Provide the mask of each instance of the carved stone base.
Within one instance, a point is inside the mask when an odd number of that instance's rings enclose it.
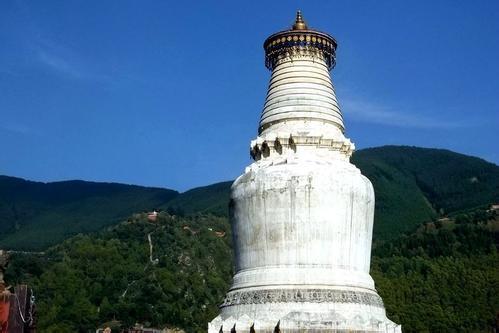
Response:
[[[278,289],[246,289],[229,291],[221,306],[221,315],[214,319],[209,325],[208,333],[245,332],[354,332],[401,333],[401,327],[387,319],[381,298],[374,290],[358,289],[326,289],[312,288]]]
[[[258,290],[238,291],[228,292],[221,307],[245,304],[283,303],[308,303],[355,303],[380,307],[384,307],[381,297],[378,294],[359,291],[347,290],[323,289],[256,289]]]

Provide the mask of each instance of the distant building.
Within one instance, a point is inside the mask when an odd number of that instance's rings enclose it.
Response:
[[[223,238],[224,237],[226,233],[222,231],[215,231],[215,235],[220,238]]]
[[[147,217],[149,221],[154,222],[156,222],[158,214],[159,213],[155,210],[153,211],[148,213]]]

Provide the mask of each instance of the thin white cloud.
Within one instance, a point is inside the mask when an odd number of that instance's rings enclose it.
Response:
[[[66,60],[60,57],[53,54],[48,53],[43,50],[38,50],[38,59],[41,63],[54,70],[61,73],[74,78],[79,79],[83,78],[85,73],[83,71],[73,64],[71,64]]]
[[[66,47],[53,41],[46,39],[39,38],[33,46],[37,59],[36,59],[38,63],[48,69],[58,73],[70,79],[99,81],[106,82],[111,79],[108,75],[102,74],[95,70],[94,66],[73,51]]]
[[[471,124],[460,121],[428,116],[416,113],[408,109],[406,110],[395,111],[393,107],[366,102],[360,99],[347,98],[342,100],[342,110],[346,118],[350,118],[354,121],[379,124],[397,127],[407,128],[428,129],[453,129],[472,126]]]

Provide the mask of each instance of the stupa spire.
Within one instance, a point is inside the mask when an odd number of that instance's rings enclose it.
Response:
[[[293,30],[303,30],[307,29],[307,27],[306,23],[303,18],[300,10],[298,10],[296,14],[296,18],[295,22],[293,26]]]
[[[325,153],[335,157],[349,158],[354,150],[354,145],[343,135],[345,128],[341,111],[329,72],[335,65],[337,42],[331,35],[307,27],[299,10],[295,24],[292,29],[282,31],[274,34],[267,38],[264,43],[266,66],[272,73],[264,106],[259,125],[259,138],[251,144],[251,155],[257,160],[262,156],[261,152],[265,150],[269,151],[269,155],[273,155],[276,137],[279,143],[278,147],[287,150],[288,142],[292,136],[293,146],[297,153],[302,150],[302,142],[316,142],[317,146]]]

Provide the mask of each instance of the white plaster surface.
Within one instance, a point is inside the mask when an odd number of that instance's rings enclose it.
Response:
[[[282,332],[304,332],[308,330],[328,331],[355,330],[370,332],[401,332],[400,327],[388,319],[369,273],[375,197],[372,185],[349,160],[355,146],[344,135],[344,125],[326,64],[316,57],[302,57],[281,62],[273,71],[260,123],[259,136],[249,144],[254,161],[234,183],[231,190],[231,223],[233,228],[236,269],[233,284],[228,294],[263,293],[263,297],[224,303],[220,315],[209,324],[209,332],[229,332],[236,325],[236,332],[248,332],[251,325],[259,332],[272,332],[279,321]],[[265,290],[281,291],[319,290],[336,293],[350,293],[371,299],[379,299],[379,305],[362,301],[325,298],[315,298],[313,291],[304,299],[270,299]]]
[[[277,66],[272,73],[270,81],[266,100],[261,117],[260,126],[265,126],[280,121],[292,119],[316,119],[322,122],[327,121],[332,123],[339,128],[344,128],[342,116],[338,105],[328,69],[325,63],[318,59],[310,58],[300,58],[284,62]]]

